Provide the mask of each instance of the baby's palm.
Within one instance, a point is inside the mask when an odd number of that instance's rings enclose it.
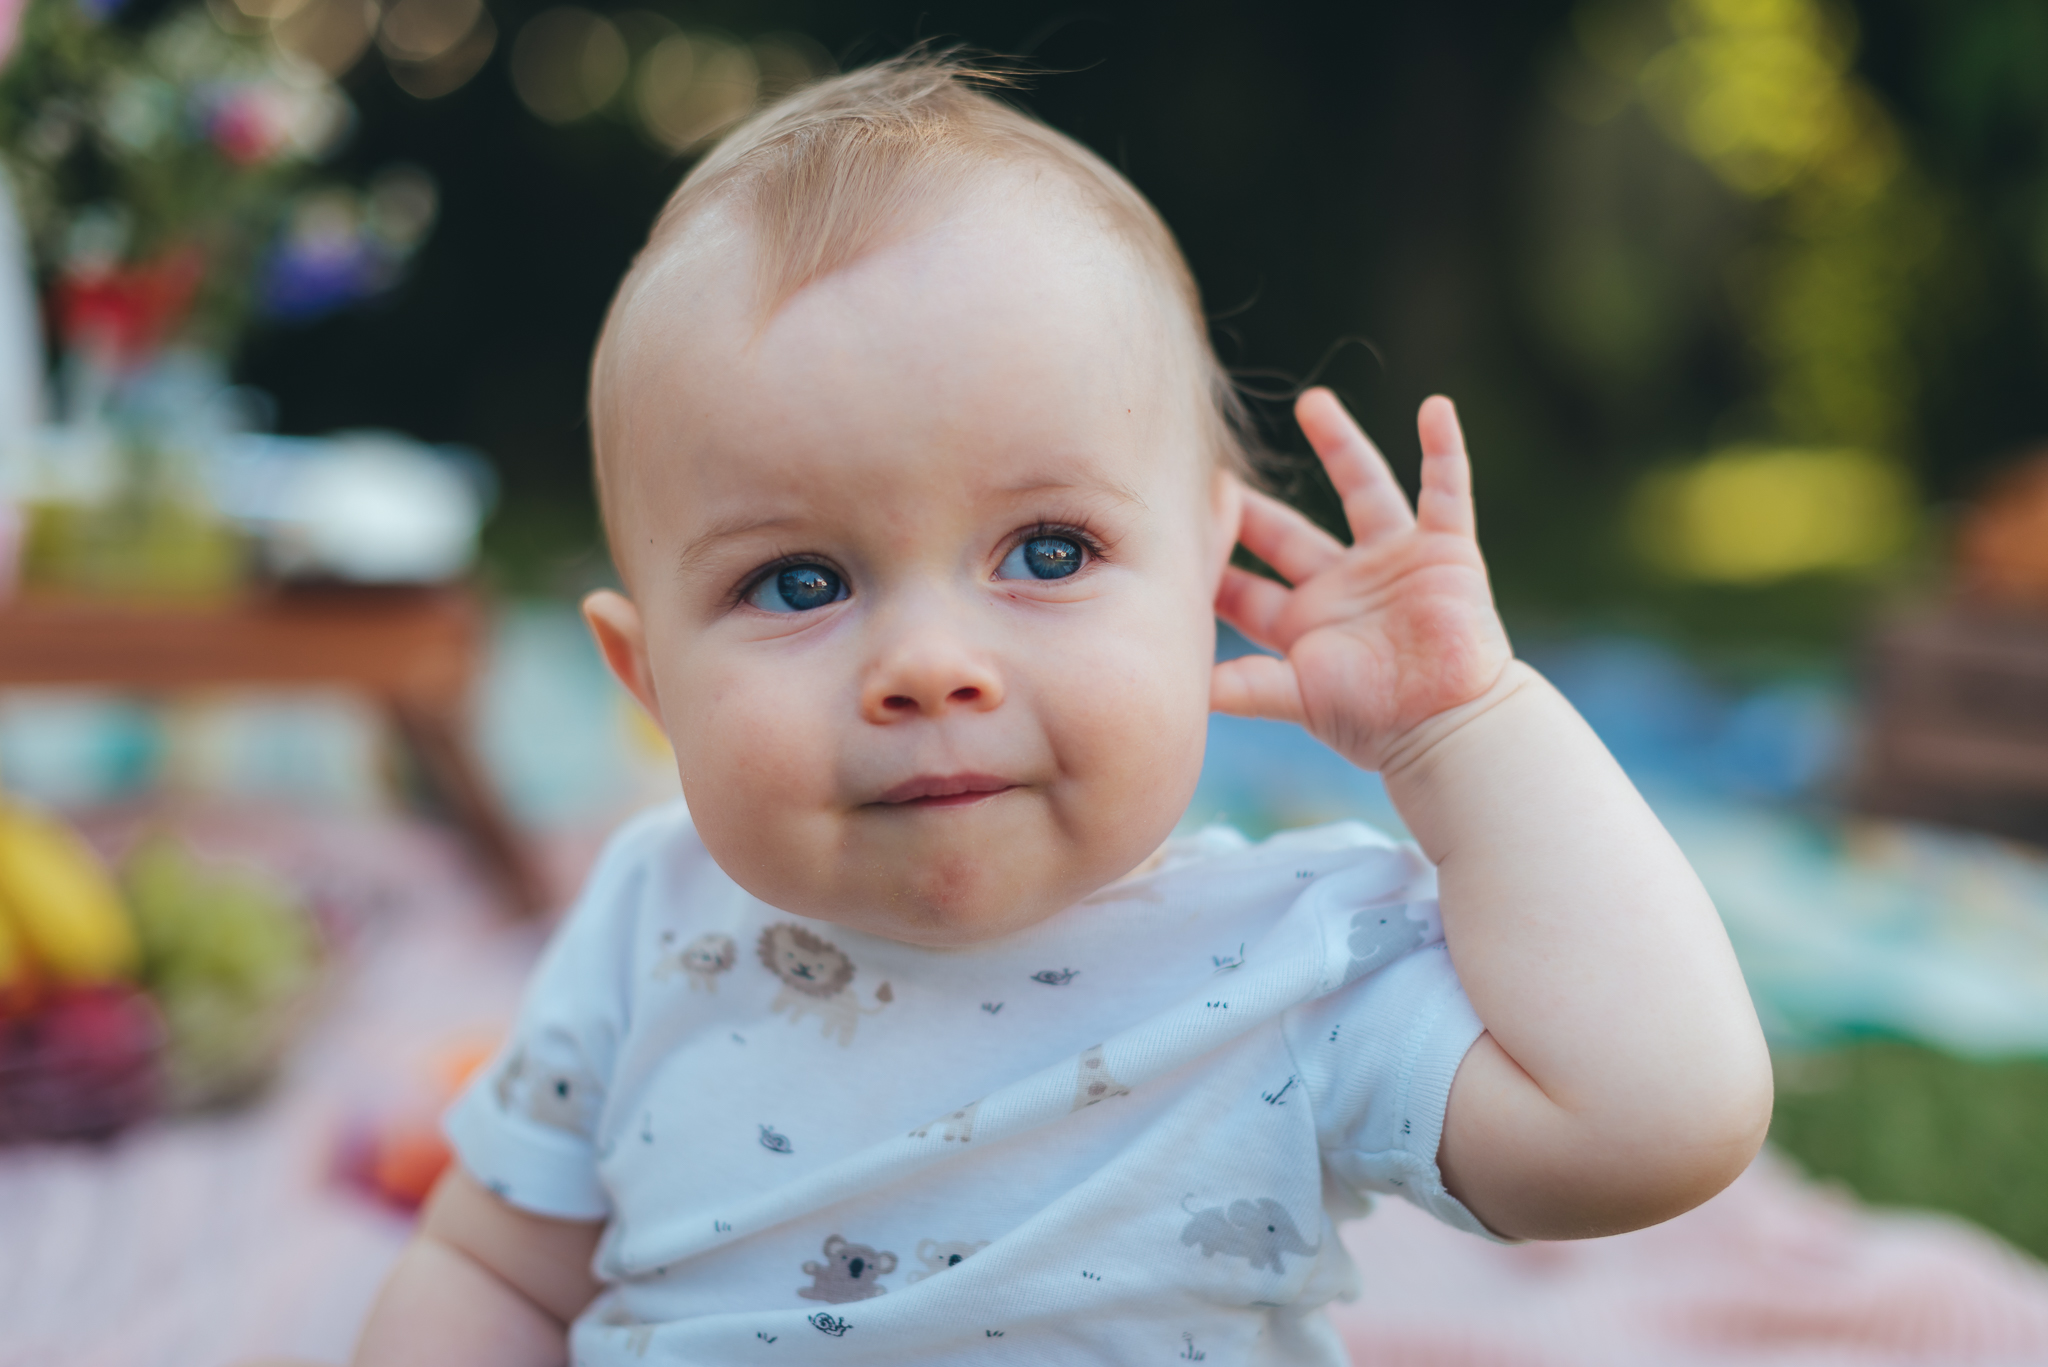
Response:
[[[1218,614],[1256,642],[1283,653],[1283,659],[1252,655],[1217,665],[1212,692],[1216,711],[1294,721],[1363,767],[1380,769],[1405,736],[1424,721],[1481,695],[1499,676],[1511,656],[1474,536],[1469,467],[1454,410],[1446,399],[1425,402],[1418,419],[1424,455],[1421,494],[1414,512],[1378,451],[1327,389],[1305,393],[1295,412],[1342,500],[1355,543],[1348,548],[1283,503],[1256,493],[1248,494],[1240,541],[1288,580],[1292,587],[1228,568],[1217,601]]]

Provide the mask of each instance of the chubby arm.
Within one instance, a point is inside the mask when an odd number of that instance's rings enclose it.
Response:
[[[1584,721],[1550,685],[1512,655],[1495,611],[1473,530],[1469,465],[1449,401],[1432,398],[1420,413],[1424,460],[1421,498],[1412,512],[1382,458],[1329,392],[1313,389],[1298,404],[1297,414],[1344,501],[1355,542],[1347,548],[1277,501],[1247,493],[1240,539],[1289,581],[1287,586],[1229,569],[1219,592],[1218,613],[1285,658],[1247,657],[1217,666],[1213,702],[1221,711],[1298,721],[1359,765],[1381,771],[1401,815],[1438,869],[1446,945],[1485,1031],[1454,1080],[1439,1157],[1448,1187],[1490,1228],[1507,1235],[1550,1239],[1603,1235],[1662,1221],[1705,1200],[1743,1171],[1761,1143],[1771,1110],[1771,1069],[1752,1006],[1717,914],[1682,854]]]
[[[359,1340],[353,1360],[356,1367],[562,1367],[567,1362],[566,1327],[600,1290],[588,1269],[603,1224],[549,1219],[517,1210],[484,1187],[457,1165],[451,1167],[430,1198],[419,1230],[388,1277]]]
[[[1762,1142],[1771,1106],[1770,1066],[1747,992],[1716,911],[1681,853],[1583,720],[1540,675],[1515,662],[1489,692],[1428,729],[1385,773],[1389,791],[1425,851],[1438,865],[1446,940],[1463,985],[1487,1029],[1454,1079],[1440,1152],[1446,1185],[1493,1229],[1529,1238],[1591,1237],[1654,1224],[1710,1198],[1746,1167]]]

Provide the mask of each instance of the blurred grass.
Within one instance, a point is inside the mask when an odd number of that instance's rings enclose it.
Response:
[[[1778,1098],[1770,1139],[1816,1177],[1839,1180],[1874,1205],[1934,1208],[1962,1215],[2040,1257],[2048,1258],[2048,1060],[1974,1061],[1905,1043],[1874,1042],[1827,1052],[1778,1058]]]

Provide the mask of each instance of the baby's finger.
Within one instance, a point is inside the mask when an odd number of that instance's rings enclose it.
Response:
[[[1284,660],[1262,655],[1248,655],[1217,664],[1212,673],[1211,710],[1232,715],[1304,723],[1306,718],[1297,680],[1291,665]]]
[[[1254,490],[1246,489],[1238,541],[1281,574],[1290,584],[1300,585],[1341,559],[1345,550],[1341,542],[1291,506]]]
[[[1215,614],[1257,644],[1274,649],[1284,649],[1287,643],[1278,639],[1278,621],[1290,598],[1290,590],[1266,578],[1230,565],[1226,569],[1215,600]]]
[[[1468,537],[1475,535],[1476,524],[1469,459],[1454,406],[1448,398],[1437,394],[1424,401],[1417,418],[1423,453],[1421,489],[1418,501],[1418,523],[1425,531],[1446,532]]]
[[[1407,499],[1386,460],[1331,391],[1319,387],[1305,392],[1296,403],[1296,417],[1342,500],[1356,542],[1362,543],[1389,532],[1405,531],[1416,524]]]

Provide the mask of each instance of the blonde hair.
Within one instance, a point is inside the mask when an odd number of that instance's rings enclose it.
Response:
[[[1251,427],[1243,401],[1213,352],[1196,282],[1165,221],[1129,181],[1085,147],[990,94],[1016,83],[1010,72],[970,64],[954,53],[920,50],[802,88],[742,122],[691,170],[665,205],[611,304],[593,360],[590,403],[601,501],[607,501],[604,450],[617,425],[612,414],[622,332],[636,297],[700,213],[712,205],[730,206],[760,243],[760,312],[766,317],[804,286],[850,264],[914,223],[958,206],[977,172],[1004,164],[1037,163],[1059,170],[1166,287],[1185,320],[1199,394],[1203,443],[1217,467],[1253,478]]]

